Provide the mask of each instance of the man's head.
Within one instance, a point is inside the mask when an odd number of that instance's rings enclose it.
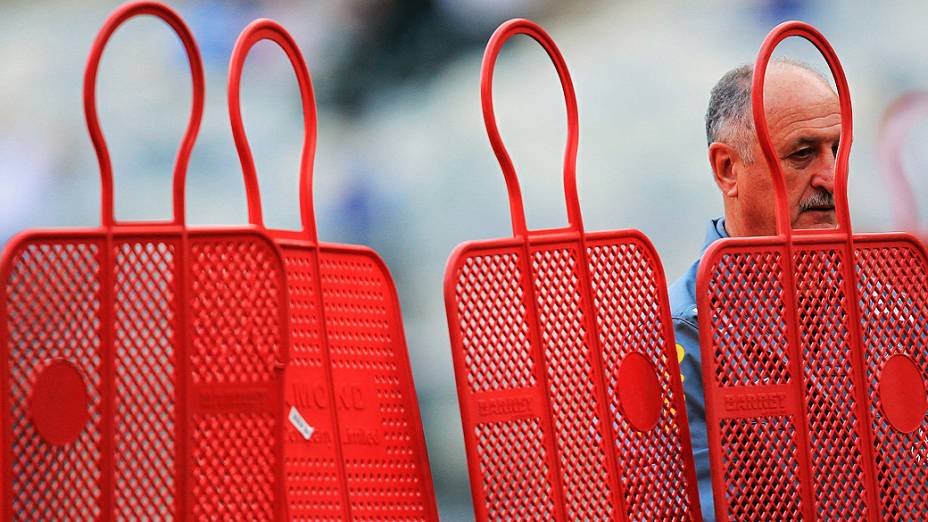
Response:
[[[775,60],[767,67],[764,96],[766,117],[772,144],[785,178],[790,221],[793,228],[834,228],[836,221],[833,198],[835,158],[840,136],[840,111],[838,98],[826,79],[821,74],[805,64],[784,60]],[[723,195],[727,230],[731,236],[775,235],[776,231],[775,214],[775,195],[769,169],[758,142],[754,128],[751,105],[753,65],[745,65],[727,72],[713,88],[706,116],[706,128],[709,145],[709,158],[716,182]]]

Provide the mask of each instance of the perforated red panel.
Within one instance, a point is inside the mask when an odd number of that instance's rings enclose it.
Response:
[[[317,520],[321,517],[363,519],[402,515],[404,520],[431,520],[434,515],[434,497],[424,458],[424,444],[401,329],[398,304],[388,278],[376,256],[359,248],[324,247],[319,276],[316,272],[313,248],[287,244],[284,249],[288,265],[295,358],[289,371],[287,397],[314,430],[310,439],[305,441],[293,426],[289,427],[287,452],[291,517],[302,520]],[[327,339],[330,370],[325,371],[322,341]],[[317,311],[320,283],[324,307],[322,315]],[[318,316],[325,317],[324,337]],[[335,396],[325,384],[331,380]]]
[[[546,423],[550,417],[531,411],[534,398],[524,392],[535,388],[535,356],[544,361],[530,332],[528,306],[532,293],[524,290],[526,272],[524,259],[518,250],[501,248],[493,251],[453,255],[458,259],[455,277],[454,311],[449,311],[449,324],[458,321],[459,342],[452,344],[455,360],[471,477],[471,485],[478,519],[507,520],[520,517],[529,520],[552,520],[562,513],[557,477],[557,451]],[[494,397],[477,405],[478,420],[472,422],[465,413],[466,398],[479,394]],[[461,393],[462,384],[467,382],[467,394]],[[477,456],[475,473],[474,451]]]
[[[232,517],[244,520],[274,520],[281,502],[277,482],[282,476],[282,435],[284,427],[278,387],[282,374],[280,352],[282,343],[287,342],[280,312],[281,299],[286,299],[280,260],[269,241],[230,236],[226,238],[197,238],[192,241],[192,277],[190,293],[191,337],[189,358],[191,376],[198,414],[194,415],[193,453],[194,471],[191,485],[194,517],[222,520]]]
[[[703,350],[712,349],[711,378],[707,380],[713,402],[710,431],[720,426],[720,450],[727,516],[731,520],[808,517],[811,509],[822,519],[867,519],[866,498],[859,493],[865,486],[863,451],[855,395],[846,282],[843,277],[843,253],[838,249],[801,249],[792,256],[793,271],[785,277],[783,251],[769,247],[749,249],[735,247],[718,249],[706,256],[706,270],[711,269],[701,310],[708,335]],[[756,469],[790,469],[788,478],[783,472],[760,473]],[[803,480],[815,497],[803,501]],[[792,367],[802,368],[801,378],[792,374]]]
[[[556,511],[549,473],[543,433],[540,423],[535,418],[508,422],[491,423],[475,426],[475,433],[482,474],[482,489],[486,491],[486,517],[492,520],[554,520]]]
[[[342,521],[346,515],[343,465],[337,450],[338,438],[334,431],[332,408],[336,406],[327,384],[331,379],[323,361],[323,338],[319,305],[319,280],[315,255],[310,249],[284,247],[291,309],[291,336],[292,344],[291,361],[287,376],[286,401],[296,408],[315,431],[308,443],[294,426],[287,426],[286,466],[288,496],[292,519],[301,521],[318,520]]]
[[[721,430],[722,445],[725,449],[722,459],[726,487],[725,500],[728,504],[728,517],[732,520],[748,521],[761,520],[804,520],[797,470],[798,462],[794,424],[786,417],[760,417],[747,419],[727,419],[722,421]]]
[[[917,420],[918,429],[904,434],[885,418],[879,390],[884,366],[893,355],[904,354],[914,362],[924,383],[926,362],[922,347],[928,348],[924,333],[928,327],[928,262],[910,237],[857,235],[855,244],[874,246],[856,249],[855,281],[847,281],[846,255],[842,243],[798,247],[792,257],[793,308],[777,303],[779,310],[763,322],[770,324],[796,324],[793,343],[752,321],[765,316],[758,304],[772,302],[763,296],[782,279],[781,261],[764,253],[737,252],[737,248],[720,248],[708,257],[714,268],[707,285],[706,306],[714,360],[715,412],[711,414],[713,423],[722,423],[721,452],[723,459],[734,451],[724,429],[738,417],[777,419],[802,428],[791,441],[805,456],[796,457],[798,481],[783,482],[780,474],[731,474],[726,460],[723,471],[729,520],[743,519],[741,510],[757,500],[746,492],[759,488],[783,500],[802,495],[804,486],[811,495],[806,502],[819,519],[914,520],[928,514],[925,466],[925,422]],[[736,357],[746,361],[742,366],[773,369],[786,367],[776,360],[797,353],[803,378],[776,380],[768,370],[733,387],[720,366]],[[773,451],[779,440],[767,437],[756,451]],[[741,337],[728,333],[736,319],[747,325]],[[860,315],[848,298],[851,284],[856,285]],[[924,391],[921,398],[908,408],[925,415]],[[772,259],[769,264],[743,262],[747,257]],[[868,494],[880,500],[878,512],[868,503]],[[763,281],[742,286],[733,292],[734,281]],[[859,321],[860,338],[855,337],[854,321]],[[857,371],[866,371],[866,381],[861,381]],[[756,462],[750,465],[758,470],[763,464]]]
[[[461,339],[466,369],[466,379],[470,389],[477,392],[529,387],[535,386],[535,377],[529,342],[529,329],[518,254],[511,252],[501,252],[494,255],[467,257],[463,264],[456,292],[461,327]]]
[[[272,379],[276,370],[277,354],[281,341],[278,306],[281,293],[286,293],[280,286],[279,261],[269,244],[257,241],[237,240],[206,240],[195,242],[192,247],[193,269],[191,304],[192,322],[191,371],[194,384],[226,384],[257,383]]]
[[[607,520],[612,518],[613,506],[606,453],[610,436],[597,415],[602,409],[596,393],[597,376],[594,372],[590,344],[587,339],[586,322],[580,276],[574,251],[568,248],[534,250],[532,257],[532,266],[537,292],[537,311],[543,345],[549,395],[555,431],[555,441],[559,451],[561,479],[567,515],[571,520]]]
[[[389,277],[379,259],[371,252],[340,251],[335,248],[324,248],[321,260],[322,285],[327,329],[335,385],[343,409],[339,421],[342,432],[342,447],[352,516],[361,519],[397,516],[409,520],[428,520],[434,517],[431,479],[428,475],[418,410],[402,333],[399,305]]]
[[[883,368],[891,356],[902,354],[910,358],[918,367],[922,382],[928,379],[928,263],[923,250],[912,237],[906,240],[857,242],[856,257],[858,278],[857,283],[866,362],[867,395],[874,448],[874,458],[881,513],[884,520],[900,521],[925,519],[928,515],[928,425],[923,413],[916,429],[908,433],[901,432],[886,418],[883,401],[879,393]]]
[[[790,381],[789,367],[790,355],[783,348],[786,344],[786,323],[783,317],[784,310],[782,272],[780,266],[781,254],[772,250],[755,253],[741,253],[723,254],[716,264],[709,282],[710,306],[708,315],[712,326],[713,359],[715,363],[715,378],[720,386],[738,386],[758,384],[784,384]]]
[[[653,264],[654,254],[650,246],[636,238],[620,242],[591,242],[587,248],[597,322],[601,325],[599,340],[601,345],[611,411],[620,411],[622,405],[619,399],[620,385],[618,377],[622,361],[631,353],[642,355],[653,366],[662,394],[663,406],[653,431],[644,434],[621,414],[613,427],[620,463],[628,470],[651,470],[652,474],[627,471],[621,475],[624,497],[629,520],[685,519],[692,510],[691,499],[687,494],[691,482],[686,466],[682,465],[689,457],[679,439],[681,433],[686,433],[681,425],[682,413],[677,409],[683,401],[680,391],[676,386],[676,360],[667,356],[665,336],[666,316],[662,310],[663,277]],[[661,488],[654,487],[653,476],[661,477]]]
[[[2,520],[287,520],[283,460],[284,405],[283,372],[289,351],[288,308],[283,260],[273,241],[254,227],[186,227],[183,182],[203,108],[203,71],[195,41],[179,15],[161,3],[143,1],[123,4],[106,19],[91,48],[84,77],[84,108],[90,135],[100,164],[102,225],[98,228],[22,232],[5,246],[0,262],[0,370],[0,414],[2,418]],[[104,48],[111,35],[126,21],[141,15],[158,17],[175,31],[189,58],[193,89],[191,116],[176,158],[173,174],[173,218],[167,222],[119,223],[113,213],[113,171],[96,112],[96,74]]]
[[[289,326],[294,345],[292,361],[287,370],[286,400],[290,416],[285,452],[289,509],[292,520],[388,520],[433,521],[438,517],[418,407],[402,327],[400,308],[391,277],[378,255],[367,247],[319,243],[316,234],[311,193],[312,160],[315,148],[315,104],[309,72],[298,46],[288,32],[274,21],[265,19],[252,22],[239,36],[230,61],[229,101],[231,124],[244,172],[249,205],[249,221],[264,230],[257,178],[239,109],[240,81],[245,59],[253,45],[262,40],[272,41],[284,51],[294,69],[300,88],[305,130],[299,189],[302,231],[268,230],[284,253],[289,277],[287,291],[291,307]]]
[[[903,234],[852,234],[846,196],[848,161],[852,132],[850,99],[846,79],[833,50],[815,29],[800,22],[786,22],[773,30],[762,45],[755,67],[753,109],[759,141],[772,174],[776,198],[776,236],[725,238],[708,247],[696,277],[709,443],[718,520],[791,519],[826,520],[922,520],[928,513],[928,491],[923,463],[928,397],[926,390],[928,311],[928,261],[923,244]],[[763,85],[765,68],[776,45],[789,36],[801,36],[814,44],[826,59],[837,83],[841,115],[841,136],[834,165],[835,228],[793,231],[783,174],[765,122]]]
[[[8,467],[5,474],[6,508],[19,517],[35,520],[95,519],[103,513],[100,484],[103,454],[101,426],[103,398],[101,388],[102,312],[100,243],[86,240],[25,241],[15,249],[4,267],[5,341],[3,362],[8,378],[3,391],[9,399],[9,409],[3,412],[4,428],[8,434],[4,461]],[[30,419],[29,402],[36,377],[49,362],[58,359],[70,361],[82,371],[88,388],[90,421],[67,452],[45,442]]]
[[[275,468],[282,465],[275,452],[273,441],[277,438],[275,433],[281,429],[279,416],[271,414],[251,414],[231,413],[199,416],[194,418],[192,461],[195,465],[192,475],[192,518],[196,520],[242,520],[265,521],[278,519],[280,497],[274,486],[278,473]]]
[[[291,425],[287,451],[291,516],[303,520],[318,520],[320,516],[335,519],[377,519],[384,516],[400,516],[405,520],[432,520],[434,516],[434,496],[424,454],[425,450],[400,324],[398,302],[380,261],[367,249],[324,246],[319,276],[315,275],[314,248],[296,246],[291,243],[284,247],[289,271],[293,336],[297,341],[293,365],[289,371],[288,398],[315,431],[307,442]],[[320,333],[317,288],[321,283],[326,335]],[[330,372],[324,371],[321,339],[327,339]],[[326,385],[328,378],[333,383],[334,397]],[[333,422],[338,422],[338,432],[333,431]]]
[[[282,375],[279,364],[287,333],[280,328],[282,268],[269,243],[227,232],[191,248],[199,258],[190,268],[190,362],[178,365],[180,335],[185,323],[185,308],[177,303],[180,238],[114,240],[110,257],[99,242],[63,232],[53,235],[36,234],[8,247],[5,277],[4,361],[9,369],[10,410],[3,413],[10,422],[10,511],[18,517],[45,519],[79,519],[107,516],[120,520],[185,518],[177,513],[186,472],[190,472],[192,495],[202,513],[270,520],[279,512],[281,489]],[[40,435],[30,408],[30,397],[38,391],[36,379],[51,362],[60,360],[75,365],[87,387],[89,420],[76,439],[62,445]],[[181,465],[183,409],[194,410],[194,452]],[[237,422],[267,424],[264,435],[250,428],[239,431],[252,434],[244,438],[220,418],[244,410]],[[178,390],[177,382],[189,379],[221,387],[193,388],[187,400]],[[215,334],[234,323],[239,341]],[[106,422],[112,424],[112,443],[106,443]],[[102,486],[105,476],[113,477],[109,493]],[[114,337],[108,344],[104,332],[110,327]],[[112,414],[106,415],[106,401],[111,400]]]
[[[795,426],[803,424],[803,419],[789,416],[790,408],[796,400],[795,381],[789,368],[795,350],[790,350],[782,250],[768,247],[752,249],[718,249],[705,254],[701,270],[709,279],[701,282],[707,290],[698,296],[702,357],[712,363],[703,365],[704,384],[707,392],[707,416],[707,425],[711,437],[718,437],[718,452],[711,438],[713,476],[717,517],[721,520],[800,520],[810,518],[804,507],[799,475],[804,447],[797,439]],[[720,516],[718,505],[726,506]],[[818,344],[806,350],[821,348]],[[808,321],[820,319],[807,316]]]
[[[116,520],[171,520],[177,518],[175,507],[175,479],[177,452],[175,434],[178,398],[175,387],[177,352],[175,327],[178,315],[175,243],[155,241],[117,243],[115,247],[115,404],[115,439]]]
[[[513,238],[463,243],[452,254],[445,271],[445,299],[476,519],[483,520],[701,520],[679,370],[666,295],[666,284],[659,259],[646,237],[634,230],[584,233],[574,179],[579,129],[576,98],[566,64],[550,36],[529,20],[517,19],[501,24],[488,43],[481,72],[481,101],[487,131],[508,187]],[[557,70],[567,105],[567,146],[563,165],[568,227],[532,232],[526,226],[518,178],[496,126],[492,98],[493,71],[498,53],[508,38],[518,34],[529,36],[543,47]]]
[[[855,399],[852,357],[844,276],[844,257],[840,250],[800,250],[794,256],[797,317],[799,324],[799,337],[802,359],[804,394],[807,409],[808,439],[817,516],[829,520],[864,520],[868,514],[866,499],[859,493],[865,488],[857,403]]]
[[[541,243],[532,249],[532,269],[526,269],[520,252],[501,241],[472,243],[455,252],[447,270],[455,293],[446,295],[452,332],[452,344],[478,519],[504,520],[516,513],[530,520],[688,520],[697,518],[695,494],[677,362],[667,331],[668,311],[662,299],[664,278],[651,247],[637,233],[589,233],[587,249],[572,243]],[[631,353],[640,354],[653,366],[661,392],[657,426],[642,432],[623,415],[618,378],[622,360]],[[513,443],[515,437],[524,437],[531,426],[532,449]]]

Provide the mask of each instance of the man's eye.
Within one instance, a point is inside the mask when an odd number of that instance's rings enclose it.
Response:
[[[790,158],[797,160],[807,159],[811,156],[813,152],[811,148],[804,148],[796,151],[790,155]]]

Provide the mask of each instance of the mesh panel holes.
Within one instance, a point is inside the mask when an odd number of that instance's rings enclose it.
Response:
[[[611,413],[617,419],[613,427],[616,433],[615,443],[623,469],[622,481],[629,520],[692,519],[693,511],[687,492],[687,484],[676,407],[678,400],[671,387],[660,305],[660,289],[648,250],[637,244],[629,243],[600,245],[588,248],[592,284],[598,322],[601,328],[599,337],[603,348],[604,370],[607,377]],[[653,363],[666,397],[658,426],[646,434],[634,429],[620,413],[616,378],[621,360],[633,350],[643,354]],[[660,481],[661,487],[654,487],[655,481]]]
[[[174,440],[176,433],[175,356],[178,314],[175,246],[172,241],[146,241],[114,239],[112,252],[104,252],[101,240],[44,238],[27,241],[14,261],[6,286],[8,346],[11,368],[13,452],[13,512],[17,518],[44,520],[93,520],[110,517],[120,520],[166,520],[183,516],[174,512],[177,468]],[[193,367],[205,381],[270,385],[276,381],[274,366],[279,346],[279,307],[275,295],[278,275],[272,251],[263,249],[260,242],[224,240],[211,245],[195,245],[191,305],[198,317],[191,317],[193,345],[217,357],[197,360]],[[88,387],[89,421],[74,443],[50,448],[35,432],[26,410],[33,377],[48,361],[63,358],[79,370]],[[275,492],[276,476],[267,479],[258,468],[274,469],[275,428],[246,442],[256,454],[236,459],[235,449],[226,454],[196,455],[200,462],[209,461],[210,469],[192,469],[201,476],[222,476],[226,483],[236,477],[243,490],[254,488]],[[112,297],[113,373],[112,513],[101,513],[103,466],[102,407],[102,318],[104,297]],[[263,506],[232,506],[237,502],[204,497],[203,502],[223,505],[227,515],[253,519],[256,510],[276,509],[274,498]],[[227,365],[217,353],[229,348],[215,333],[231,329],[240,339],[241,349],[233,348]],[[202,484],[190,485],[205,496],[216,492]],[[249,360],[245,353],[257,346],[259,354]],[[103,257],[113,261],[111,268],[100,265]],[[112,283],[112,289],[101,289],[102,280]],[[210,429],[207,434],[217,440],[220,432]],[[267,454],[271,460],[260,461],[257,454]],[[240,261],[234,270],[225,263]]]
[[[75,242],[26,244],[14,260],[6,289],[9,340],[8,347],[11,387],[12,476],[12,508],[15,516],[32,520],[96,520],[100,515],[100,424],[101,420],[100,331],[100,249],[96,244]],[[90,421],[78,439],[64,450],[46,444],[28,419],[28,399],[35,374],[49,359],[64,358],[74,363],[81,369],[88,386]]]
[[[542,428],[537,418],[515,421],[485,424],[476,426],[475,433],[480,460],[488,519],[493,520],[512,520],[549,521],[555,519],[555,508],[550,484],[547,479],[548,474]]]
[[[925,260],[915,248],[908,244],[870,248],[857,248],[856,254],[861,320],[867,363],[866,372],[874,446],[874,454],[882,517],[888,521],[928,520],[928,467],[928,431],[923,420],[921,427],[908,434],[895,431],[883,416],[878,395],[880,368],[889,357],[897,353],[905,353],[920,366],[923,382],[928,364],[928,304],[928,276],[925,272]]]
[[[292,440],[288,442],[286,455],[288,498],[291,519],[295,521],[344,521],[342,489],[331,422],[331,413],[327,404],[316,404],[312,398],[320,397],[327,401],[327,391],[320,394],[318,390],[326,390],[325,371],[323,367],[321,331],[317,303],[317,280],[314,255],[305,248],[284,248],[290,303],[290,327],[292,347],[290,365],[294,380],[288,383],[288,395],[315,431],[310,445],[291,427],[286,428]]]
[[[729,519],[733,521],[772,521],[783,520],[798,521],[803,520],[794,427],[788,417],[761,417],[750,419],[726,419],[721,422],[722,459]]]
[[[468,382],[474,392],[529,387],[535,385],[529,338],[529,330],[518,254],[511,253],[468,257],[460,271],[456,288],[457,306],[466,365]]]
[[[291,311],[291,364],[298,367],[322,368],[321,335],[317,302],[313,255],[301,249],[287,248],[284,249],[288,280]]]
[[[793,258],[801,362],[808,429],[809,452],[816,517],[829,520],[862,519],[870,516],[865,487],[869,462],[863,462],[864,437],[859,431],[860,423],[852,358],[857,340],[851,338],[852,307],[859,306],[870,428],[874,444],[874,468],[881,520],[904,521],[928,519],[928,491],[925,461],[928,456],[928,435],[924,418],[915,432],[901,433],[884,416],[879,390],[883,364],[900,354],[914,362],[924,382],[928,360],[928,264],[917,248],[905,241],[861,238],[855,251],[856,281],[845,280],[846,262],[841,251],[832,247],[807,247],[796,251]],[[722,454],[730,516],[734,519],[791,519],[801,516],[797,474],[786,472],[795,467],[793,432],[790,417],[767,417],[759,418],[722,420]],[[718,386],[741,386],[755,384],[782,384],[775,364],[747,365],[768,372],[761,379],[746,377],[745,366],[726,365],[724,347],[739,337],[740,330],[725,317],[724,308],[732,306],[733,298],[758,302],[771,286],[736,274],[747,262],[736,257],[755,256],[769,279],[779,279],[778,262],[764,266],[763,257],[776,253],[723,254],[711,277],[709,291]],[[776,346],[769,340],[779,337],[756,326],[749,331],[760,339],[747,346]],[[790,507],[796,513],[758,512],[752,505],[779,505]],[[765,314],[746,306],[745,321],[754,321]],[[859,303],[848,302],[848,284],[856,284]],[[744,473],[748,466],[756,470],[777,469],[778,475]],[[766,349],[753,359],[762,361],[771,350]],[[787,442],[789,455],[777,454]],[[786,423],[787,427],[772,428],[772,423]],[[740,357],[749,356],[730,349]]]
[[[780,256],[777,252],[725,254],[715,266],[709,284],[711,331],[717,383],[722,386],[789,383],[789,359],[786,349],[787,344]]]
[[[606,438],[601,430],[594,382],[596,378],[590,361],[591,355],[584,325],[582,298],[574,253],[566,249],[536,251],[533,255],[532,262],[537,294],[537,307],[546,364],[550,399],[560,462],[560,468],[568,517],[577,520],[608,520],[612,517],[611,490],[604,446]]]
[[[193,342],[190,358],[194,383],[239,383],[264,382],[272,380],[279,345],[278,284],[274,259],[269,246],[257,241],[236,240],[232,241],[196,241],[192,243],[193,279],[192,320]]]
[[[396,517],[405,520],[426,520],[430,511],[431,484],[426,481],[423,467],[427,465],[423,443],[418,432],[420,419],[407,405],[414,404],[416,398],[404,352],[406,348],[402,340],[399,305],[388,282],[389,275],[367,254],[323,252],[320,265],[326,325],[336,389],[344,391],[346,387],[359,398],[339,419],[343,435],[343,452],[352,517],[358,520],[381,520],[385,517]]]
[[[194,419],[193,444],[193,518],[197,520],[222,521],[273,521],[277,504],[273,487],[276,482],[273,449],[274,431],[280,427],[273,415],[228,414],[202,416]]]
[[[174,391],[175,370],[174,339],[175,310],[174,247],[166,243],[147,242],[143,243],[125,243],[115,248],[115,351],[116,355],[115,442],[116,518],[120,520],[174,520],[175,428],[174,423],[176,397]]]
[[[230,238],[219,240],[192,240],[192,270],[190,371],[193,384],[269,386],[276,381],[275,368],[280,348],[279,286],[277,267],[270,245],[256,239]],[[194,417],[192,494],[194,499],[193,516],[198,519],[219,520],[271,520],[281,499],[276,499],[277,432],[283,428],[275,414],[255,413],[208,414]]]
[[[523,390],[551,408],[551,434],[542,432],[541,418],[533,417],[478,423],[472,427],[480,464],[484,504],[490,519],[553,518],[551,514],[537,515],[538,508],[555,494],[546,478],[550,466],[557,467],[564,516],[569,520],[634,520],[691,519],[692,515],[677,410],[672,404],[662,409],[658,427],[645,434],[634,429],[619,414],[616,377],[623,355],[638,349],[656,368],[665,403],[683,404],[669,389],[671,377],[666,360],[670,339],[665,340],[658,277],[646,253],[623,238],[582,251],[571,245],[530,247],[532,284],[539,329],[537,347],[532,345],[525,299],[532,299],[519,266],[525,263],[519,252],[500,250],[477,251],[461,259],[453,286],[461,344],[455,347],[462,361],[470,394],[460,398],[478,409],[498,399],[481,393]],[[527,421],[536,425],[540,435],[551,436],[550,447],[539,439],[539,452],[530,452],[517,448],[509,449],[524,469],[513,470],[509,460],[488,458],[487,435],[491,429],[500,438]],[[539,488],[543,483],[545,497],[523,499],[521,504],[512,499],[511,484],[529,481],[520,473],[534,472]],[[531,377],[533,356],[544,362],[546,389],[539,389]],[[585,270],[590,271],[593,303],[586,302]],[[618,452],[619,476],[611,476],[611,451]],[[619,514],[618,489],[622,491],[626,513]],[[581,253],[589,256],[589,267],[580,266]],[[603,388],[598,388],[598,379],[604,378]],[[529,395],[512,396],[525,401]],[[556,454],[543,455],[553,447]]]
[[[314,247],[285,246],[291,307],[291,330],[294,346],[294,386],[312,387],[312,405],[294,395],[305,417],[316,430],[309,444],[299,441],[288,449],[288,481],[291,515],[296,520],[361,520],[427,520],[432,493],[422,466],[427,466],[418,432],[419,418],[408,406],[415,399],[401,336],[394,336],[394,330],[401,331],[398,305],[389,285],[388,276],[366,253],[322,251],[319,274],[315,273]],[[321,316],[318,306],[317,284],[321,285],[332,378],[335,396],[331,398],[323,362]],[[339,434],[333,433],[331,404],[338,414]],[[343,487],[347,490],[350,511],[343,507]],[[340,444],[342,460],[338,462],[336,444]]]
[[[865,487],[855,397],[852,378],[851,350],[849,340],[847,305],[842,256],[837,250],[819,251],[805,250],[794,254],[800,344],[803,364],[804,392],[807,411],[810,452],[815,499],[818,516],[825,520],[863,520],[867,518]]]

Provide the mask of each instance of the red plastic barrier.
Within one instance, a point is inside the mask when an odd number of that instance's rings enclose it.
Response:
[[[852,234],[847,199],[848,158],[852,139],[852,114],[846,79],[834,51],[819,32],[805,23],[787,22],[774,29],[763,43],[756,62],[753,85],[753,113],[759,141],[773,176],[777,205],[777,236],[723,239],[710,246],[699,268],[697,287],[708,430],[717,520],[922,520],[928,512],[925,373],[928,365],[928,263],[925,250],[915,238],[905,234]],[[767,128],[763,102],[764,76],[772,51],[781,40],[795,35],[807,39],[820,50],[836,79],[842,117],[835,171],[836,230],[791,230],[784,179]]]
[[[903,145],[913,126],[928,119],[928,92],[910,92],[900,97],[892,103],[884,115],[879,136],[878,150],[881,168],[886,179],[892,199],[892,206],[897,228],[914,233],[923,241],[928,241],[928,227],[919,220],[919,210],[916,195],[903,165]]]
[[[483,61],[481,91],[485,124],[507,183],[514,234],[513,238],[467,242],[452,253],[445,275],[445,297],[476,519],[480,520],[701,520],[684,401],[662,266],[649,240],[636,230],[583,232],[575,179],[578,132],[576,97],[566,65],[550,36],[528,20],[510,20],[491,36]],[[527,230],[518,180],[495,123],[491,93],[494,63],[505,41],[516,34],[528,35],[544,47],[558,72],[567,103],[568,138],[564,164],[564,178],[569,226],[558,230]]]
[[[233,50],[228,79],[231,125],[246,181],[250,222],[273,238],[283,252],[288,278],[292,356],[287,372],[286,399],[290,423],[286,429],[286,457],[288,501],[292,520],[437,520],[437,510],[414,386],[405,343],[400,308],[393,281],[382,259],[369,247],[318,242],[312,201],[312,168],[316,142],[316,109],[310,76],[301,52],[289,33],[275,21],[257,20],[244,29]],[[250,49],[260,40],[274,41],[287,55],[299,82],[303,110],[304,132],[299,184],[302,225],[301,231],[267,230],[263,223],[260,196],[254,163],[243,127],[239,101],[241,72]]]
[[[2,366],[3,520],[134,519],[287,520],[283,483],[283,371],[288,358],[286,282],[283,261],[277,248],[257,227],[189,227],[185,224],[184,187],[187,164],[202,115],[204,93],[202,67],[195,41],[179,15],[160,3],[140,2],[121,6],[107,20],[92,46],[84,81],[84,104],[89,131],[99,160],[102,182],[102,226],[88,229],[34,230],[18,234],[4,249],[0,271],[4,295],[0,303],[0,362]],[[95,79],[103,48],[118,26],[139,14],[161,18],[177,32],[190,60],[193,88],[193,111],[175,163],[173,182],[173,219],[166,222],[121,222],[114,219],[112,167],[96,113]]]

